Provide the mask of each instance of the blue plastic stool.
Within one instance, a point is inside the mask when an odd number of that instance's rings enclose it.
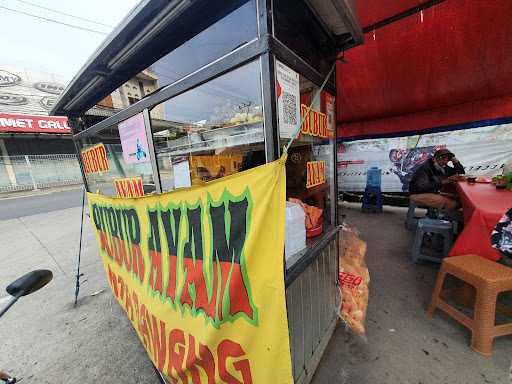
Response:
[[[364,193],[363,197],[362,206],[362,212],[378,213],[382,213],[382,197],[381,188],[377,187],[367,186]]]
[[[453,244],[453,225],[450,221],[425,218],[419,219],[417,227],[411,254],[411,258],[414,263],[424,260],[440,263],[443,257],[447,256]],[[436,234],[443,237],[442,252],[434,255],[428,255],[421,252],[425,234],[426,234]],[[435,239],[434,235],[433,240]]]
[[[418,221],[422,218],[415,215],[416,208],[422,208],[427,209],[426,217],[432,219],[437,219],[439,214],[436,208],[429,207],[425,207],[419,206],[412,202],[410,202],[405,222],[405,228],[411,231],[417,229]]]

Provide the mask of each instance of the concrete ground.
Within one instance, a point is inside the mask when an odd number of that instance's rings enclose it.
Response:
[[[89,221],[84,222],[84,243],[81,272],[85,274],[77,307],[73,307],[75,283],[75,274],[80,226],[80,207],[0,221],[0,307],[4,306],[6,298],[5,287],[13,280],[31,270],[41,268],[51,269],[55,277],[50,284],[32,295],[21,298],[0,320],[0,369],[7,370],[17,378],[23,377],[23,383],[73,384],[104,383],[154,383],[158,382],[145,352],[124,313],[115,301],[108,287]]]
[[[130,324],[109,290],[90,226],[86,220],[82,258],[82,270],[85,274],[77,308],[73,307],[74,281],[80,224],[80,207],[75,207],[0,221],[0,307],[6,302],[5,286],[11,281],[32,269],[49,267],[54,273],[54,280],[39,292],[21,299],[0,321],[0,369],[7,369],[26,383],[64,383],[68,384],[109,383],[158,383],[146,354]],[[512,349],[511,337],[500,338],[495,341],[493,358],[483,358],[469,349],[469,332],[446,316],[438,312],[433,321],[426,318],[425,311],[434,283],[436,268],[431,265],[414,266],[407,260],[412,235],[403,228],[405,210],[387,207],[382,215],[363,215],[355,205],[345,205],[347,220],[357,226],[368,243],[368,263],[371,275],[370,301],[367,322],[367,341],[352,335],[342,327],[336,330],[312,383],[374,383],[379,384],[394,383],[507,383]]]
[[[449,384],[512,383],[509,377],[512,355],[512,336],[501,337],[495,340],[492,358],[485,358],[469,349],[470,332],[447,316],[437,310],[433,320],[427,318],[425,311],[429,303],[436,278],[437,268],[434,264],[414,265],[408,259],[413,234],[404,229],[405,208],[385,207],[384,214],[364,214],[360,212],[360,204],[344,204],[343,209],[347,222],[355,225],[361,232],[363,239],[368,242],[367,262],[371,277],[369,305],[366,323],[366,340],[348,333],[341,327],[336,330],[313,380],[314,384],[326,383],[431,384]]]

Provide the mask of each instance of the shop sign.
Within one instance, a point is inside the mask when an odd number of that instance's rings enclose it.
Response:
[[[195,188],[145,196],[135,199],[114,198],[92,193],[87,194],[91,222],[109,285],[132,325],[153,363],[167,383],[293,383],[286,306],[283,259],[285,215],[285,158]],[[103,342],[117,342],[106,338]]]
[[[46,116],[19,115],[11,114],[0,114],[0,132],[10,132],[17,133],[21,132],[26,133],[52,133],[69,134],[71,131],[66,117]],[[1,102],[1,95],[0,97],[0,104]]]
[[[141,176],[136,177],[124,178],[114,180],[114,184],[116,191],[117,197],[123,197],[127,198],[144,196],[143,182]]]
[[[329,138],[327,127],[327,117],[324,113],[311,109],[301,128],[301,134],[305,135],[323,138]],[[308,111],[308,106],[301,103],[301,118],[303,119]]]
[[[307,162],[307,181],[306,188],[310,188],[326,183],[326,172],[325,161],[313,161],[311,162]]]
[[[145,130],[145,126],[143,114],[140,113],[118,124],[118,128],[123,152],[123,158],[127,164],[132,164],[149,162],[148,143]]]
[[[277,95],[278,100],[279,122],[279,126],[280,136],[283,138],[291,138],[298,128],[300,123],[300,95],[299,74],[279,61],[276,61]]]
[[[21,82],[21,77],[5,70],[0,70],[0,87],[6,87],[15,85]]]
[[[84,169],[85,174],[104,172],[109,170],[109,165],[104,145],[101,143],[88,148],[81,151],[81,155],[83,163]]]

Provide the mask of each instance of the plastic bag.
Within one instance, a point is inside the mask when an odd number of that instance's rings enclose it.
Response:
[[[365,331],[365,325],[364,325],[368,304],[370,276],[365,261],[367,247],[365,242],[361,240],[357,229],[347,224],[343,224],[342,230],[339,242],[340,247],[339,264],[339,282],[342,298],[340,312],[340,317],[350,328],[354,332],[358,334],[364,335]]]

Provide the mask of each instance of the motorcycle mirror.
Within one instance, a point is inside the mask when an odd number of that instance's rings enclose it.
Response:
[[[9,294],[16,297],[24,296],[32,293],[40,289],[46,285],[52,280],[53,276],[52,272],[49,270],[35,270],[28,273],[19,278],[10,284],[6,289]]]

